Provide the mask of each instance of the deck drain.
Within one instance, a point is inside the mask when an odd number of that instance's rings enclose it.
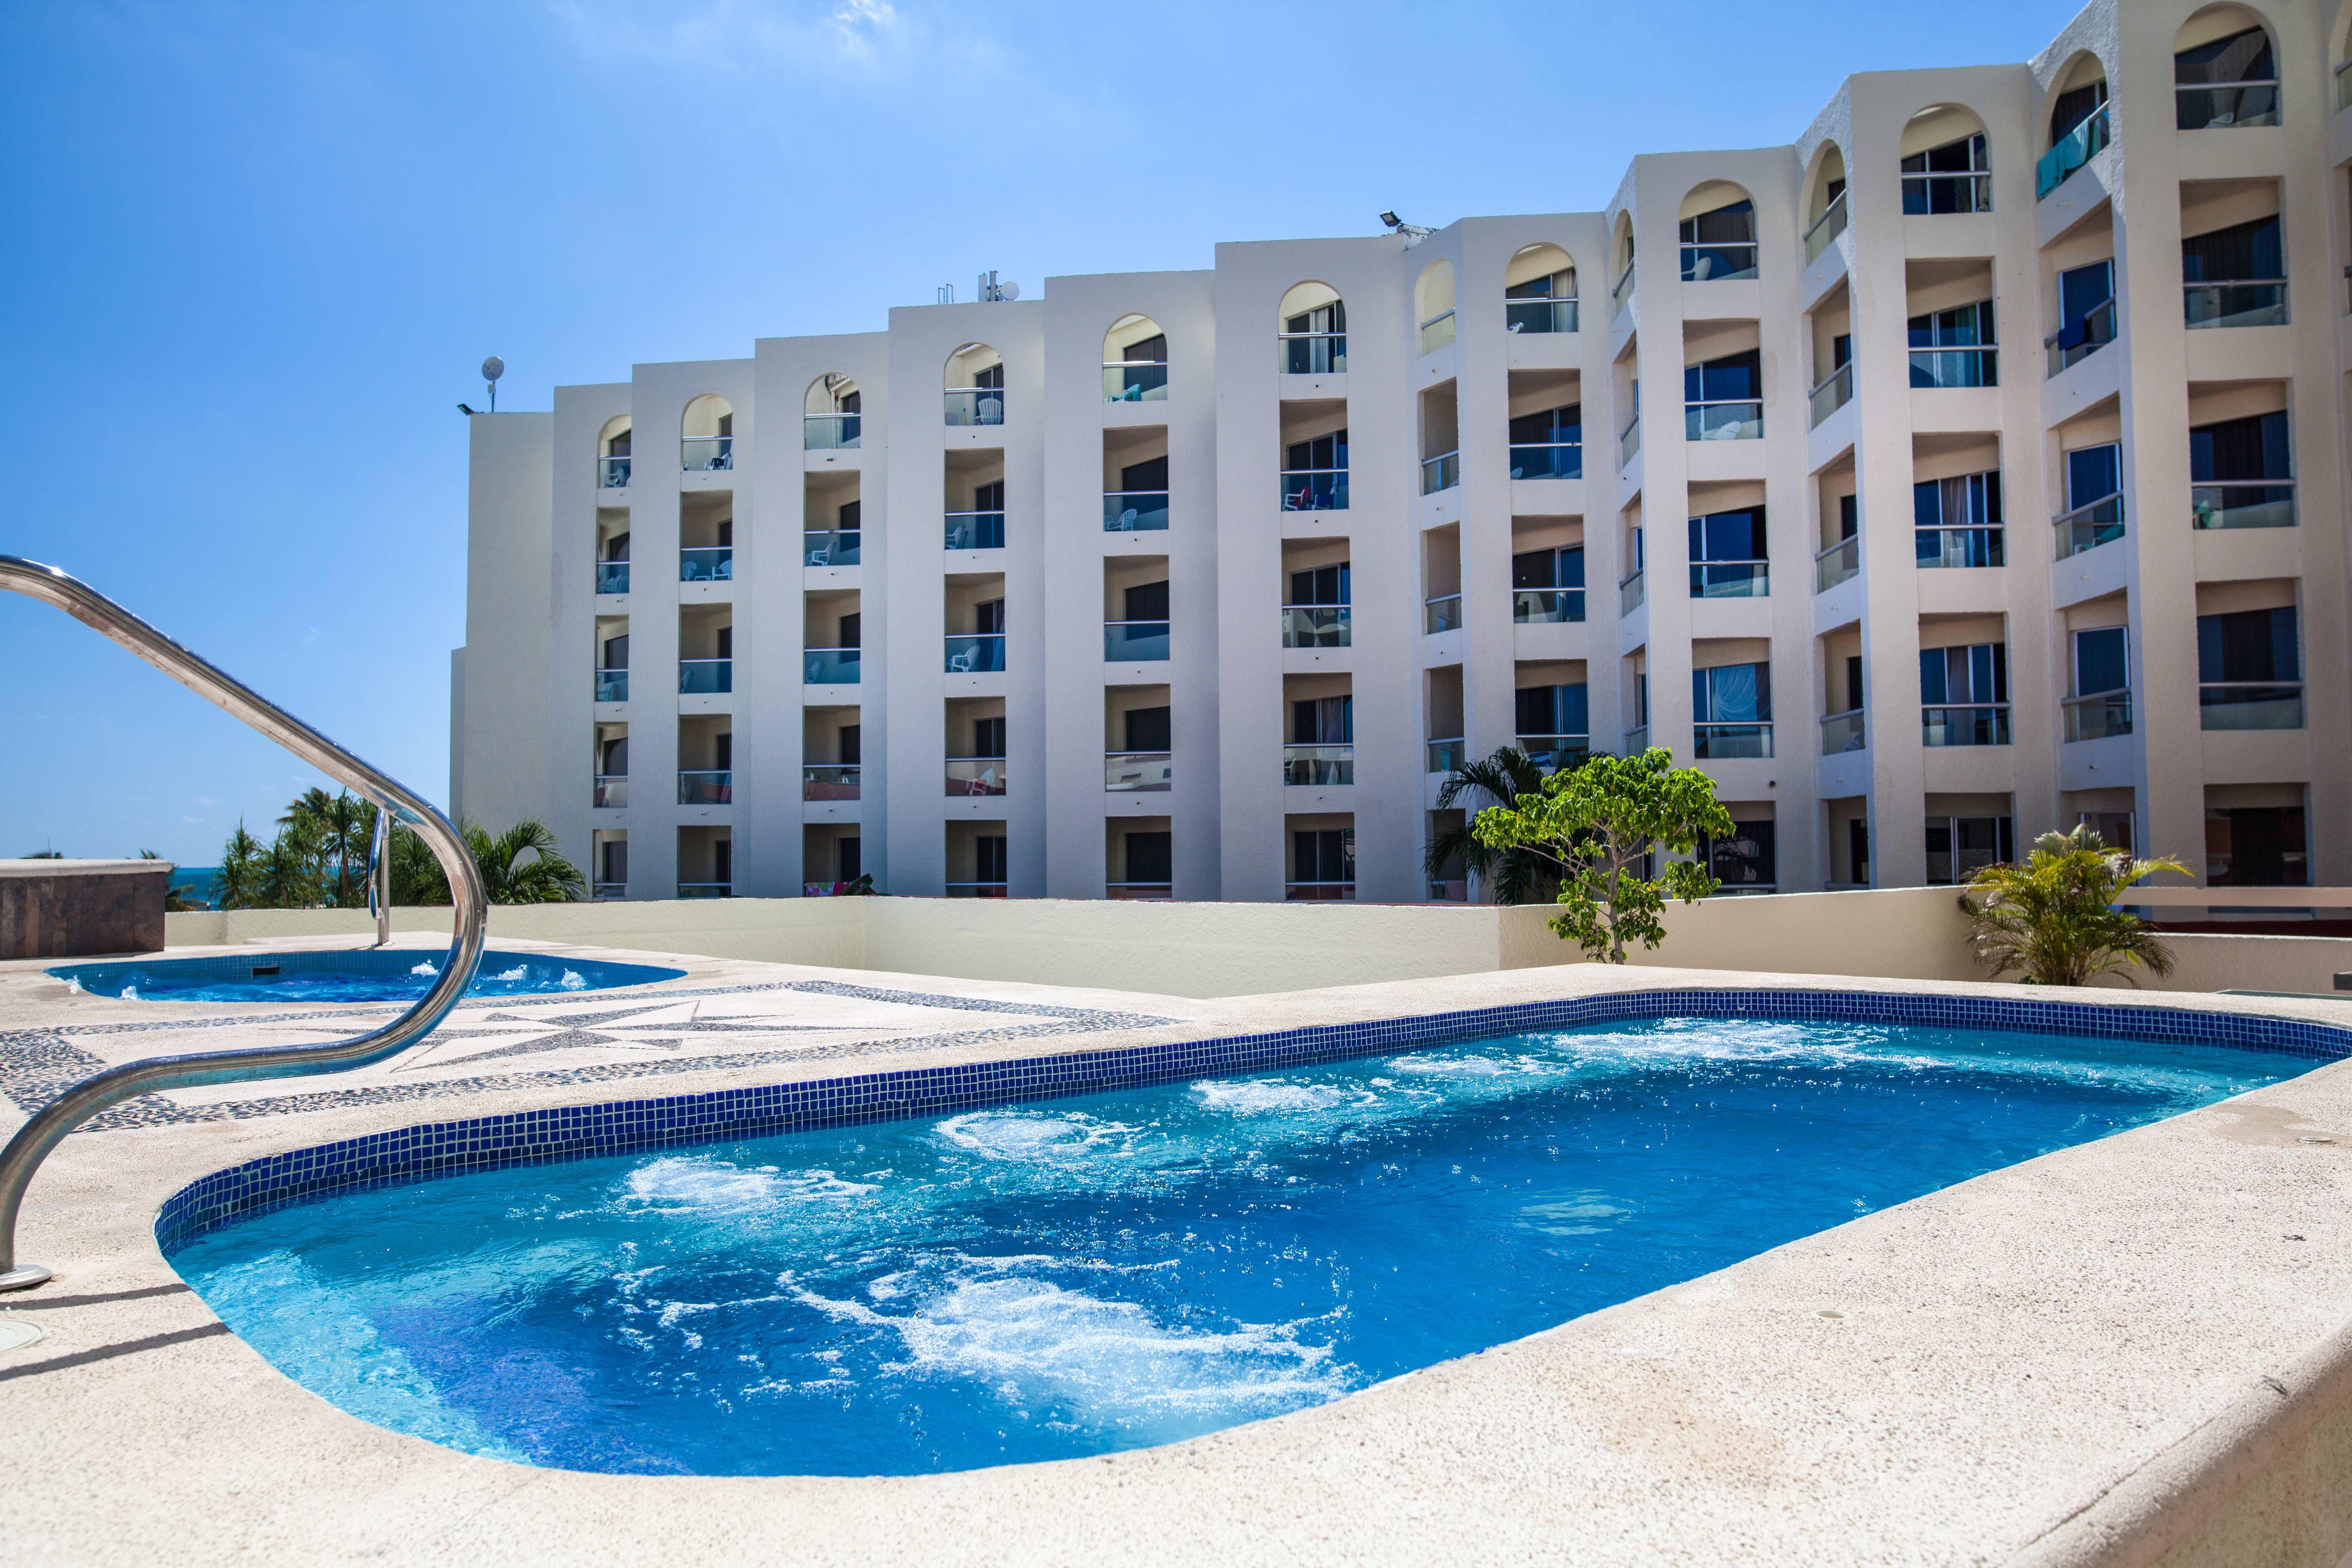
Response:
[[[0,1318],[0,1353],[24,1349],[37,1342],[44,1337],[44,1331],[37,1324],[26,1320],[12,1318]]]

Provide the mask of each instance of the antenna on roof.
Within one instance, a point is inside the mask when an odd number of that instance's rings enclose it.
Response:
[[[505,367],[501,358],[493,354],[482,363],[481,373],[486,380],[489,399],[489,412],[495,412],[496,384],[502,377]]]
[[[977,298],[983,302],[1011,301],[1019,299],[1019,288],[1016,282],[1008,281],[999,282],[997,271],[992,269],[980,275],[977,283]]]

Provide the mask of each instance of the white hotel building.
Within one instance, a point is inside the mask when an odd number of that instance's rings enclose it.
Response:
[[[1211,270],[1047,279],[1039,298],[898,308],[877,333],[759,339],[748,359],[638,365],[626,382],[558,388],[552,412],[473,419],[467,643],[453,661],[453,806],[492,826],[541,816],[610,897],[824,892],[864,871],[889,894],[1410,901],[1479,895],[1423,865],[1440,783],[1461,756],[1663,746],[1711,773],[1742,832],[1710,851],[1730,885],[1786,890],[1947,882],[2046,829],[2086,819],[2145,851],[2181,855],[2217,886],[2349,881],[2346,515],[2352,9],[2294,0],[2269,8],[2100,0],[2032,62],[1852,77],[1792,147],[1639,156],[1603,212],[1465,219],[1429,235],[1222,244]]]

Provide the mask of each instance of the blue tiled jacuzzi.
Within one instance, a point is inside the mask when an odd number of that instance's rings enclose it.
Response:
[[[447,954],[442,949],[384,949],[237,953],[199,958],[121,961],[54,966],[45,973],[91,994],[141,1001],[293,1003],[415,1001],[432,986]],[[467,995],[495,997],[601,991],[682,978],[687,971],[671,967],[486,950]]]

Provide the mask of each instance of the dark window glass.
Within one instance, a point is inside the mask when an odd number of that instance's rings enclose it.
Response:
[[[604,742],[600,771],[604,775],[613,777],[625,777],[628,772],[628,742],[625,736]]]
[[[1583,684],[1520,688],[1516,691],[1517,733],[1524,736],[1581,735],[1589,734],[1589,688]]]
[[[721,732],[715,736],[713,742],[713,770],[718,771],[731,771],[731,732]]]
[[[2285,278],[2280,221],[2276,215],[2184,238],[2182,245],[2184,282],[2274,280]]]
[[[1908,318],[1909,345],[1914,348],[1982,346],[1997,342],[1994,330],[1992,302],[1988,300]]]
[[[717,628],[715,657],[722,659],[732,658],[732,626],[729,626]]]
[[[1132,585],[1125,589],[1123,594],[1124,619],[1132,622],[1156,622],[1169,620],[1169,585],[1166,581]]]
[[[1769,721],[1772,719],[1769,663],[1727,665],[1692,671],[1695,722],[1706,723],[1756,723]]]
[[[603,869],[600,880],[611,883],[625,883],[627,877],[627,844],[625,839],[610,839],[601,845]]]
[[[837,626],[838,647],[845,648],[861,647],[862,626],[862,614],[853,614],[839,618]]]
[[[975,373],[972,384],[976,387],[994,389],[1002,389],[1003,385],[1003,367],[1001,363]]]
[[[632,431],[625,430],[610,439],[607,445],[607,455],[614,457],[626,457],[632,455]]]
[[[1007,880],[1007,839],[1004,836],[981,835],[974,838],[976,872],[975,880],[983,883],[1001,883]]]
[[[1293,880],[1299,882],[1352,882],[1354,879],[1354,850],[1352,827],[1294,832]]]
[[[2104,260],[2060,273],[2059,280],[2062,323],[2057,343],[2062,349],[2075,347],[2087,341],[2087,321],[2092,313],[2113,299],[2113,260]]]
[[[2192,480],[2200,484],[2291,479],[2286,413],[2280,411],[2192,427],[2189,432]]]
[[[1688,519],[1689,557],[1694,562],[1757,561],[1765,559],[1765,510],[1759,507],[1717,513]]]
[[[2106,83],[2102,80],[2060,93],[2053,103],[2052,113],[2052,140],[2057,141],[2090,117],[2107,99]]]
[[[2077,449],[2066,453],[2067,500],[2070,510],[2120,491],[2119,446],[2112,443],[2102,446]]]
[[[980,758],[1002,758],[1005,756],[1005,718],[1001,716],[972,720],[972,748],[969,755]]]
[[[1003,599],[976,603],[973,611],[973,635],[1002,635],[1005,630],[1005,608]]]
[[[2203,682],[2300,681],[2296,609],[2288,606],[2200,616],[2198,622],[2200,679]]]
[[[861,838],[851,836],[835,839],[835,864],[837,879],[844,881],[855,881],[861,874]]]
[[[837,728],[837,752],[841,765],[860,765],[862,761],[862,725],[849,725]]]
[[[1004,508],[1004,486],[1003,480],[994,480],[974,486],[971,510],[977,511],[1002,511]]]
[[[1351,603],[1350,567],[1349,562],[1290,574],[1290,604],[1297,605],[1344,605]]]
[[[1923,706],[1989,704],[2007,702],[2005,644],[1985,644],[1919,650]]]
[[[1169,458],[1162,456],[1121,468],[1120,488],[1121,491],[1166,491],[1169,488]]]
[[[1125,363],[1165,363],[1167,359],[1167,341],[1164,334],[1159,334],[1130,344],[1119,353]]]
[[[1581,444],[1580,404],[1575,404],[1516,417],[1509,421],[1508,440],[1511,445]]]
[[[2075,695],[2084,695],[2120,689],[2127,685],[2126,629],[2116,627],[2075,632]]]
[[[604,668],[614,670],[628,668],[629,638],[626,633],[605,640],[604,647]]]
[[[2176,54],[2176,82],[2184,85],[2275,80],[2276,73],[2273,50],[2266,31],[2257,26]]]
[[[1858,495],[1850,494],[1839,497],[1838,505],[1841,540],[1854,538],[1858,533]]]
[[[1859,710],[1865,706],[1865,691],[1864,680],[1864,660],[1857,655],[1845,658],[1846,710]]]
[[[1754,243],[1756,237],[1753,202],[1742,200],[1681,221],[1680,237],[1683,243],[1702,245]]]
[[[1910,174],[1978,173],[1989,172],[1986,138],[1979,132],[1901,159],[1901,172]]]
[[[1345,470],[1348,467],[1348,432],[1344,429],[1331,434],[1288,445],[1286,448],[1286,468],[1291,470]]]
[[[1172,834],[1165,831],[1154,832],[1130,832],[1125,835],[1126,880],[1133,883],[1163,884],[1172,881]]]
[[[1512,586],[1516,589],[1544,589],[1556,587],[1558,552],[1548,549],[1527,552],[1515,553],[1512,558]]]
[[[721,837],[713,840],[713,881],[723,886],[731,884],[731,838]]]
[[[1125,746],[1129,752],[1157,752],[1171,751],[1171,710],[1166,707],[1129,710],[1124,715]]]
[[[1292,745],[1333,745],[1352,743],[1352,700],[1350,696],[1294,700]]]
[[[1736,821],[1732,837],[1701,840],[1702,858],[1709,871],[1727,888],[1771,886],[1776,882],[1775,824],[1770,821]]]
[[[2305,886],[2309,882],[2305,811],[2299,807],[2261,807],[2208,811],[2206,822],[2207,877],[2209,886]]]
[[[610,562],[626,562],[630,560],[630,533],[625,531],[613,536],[607,543],[605,559]]]
[[[1685,403],[1756,400],[1760,398],[1760,352],[1752,350],[1685,367]]]
[[[843,531],[857,531],[861,529],[862,501],[853,500],[841,505],[837,510],[836,528]]]

